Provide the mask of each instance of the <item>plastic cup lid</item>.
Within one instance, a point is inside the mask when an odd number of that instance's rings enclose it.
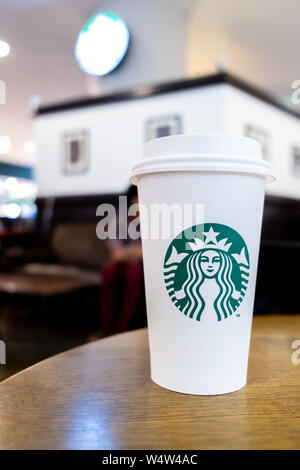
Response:
[[[270,163],[262,158],[261,144],[257,141],[246,137],[221,134],[199,135],[193,135],[185,134],[165,137],[153,140],[145,144],[143,153],[144,159],[134,166],[132,171],[131,182],[136,185],[140,176],[153,173],[174,172],[214,172],[250,174],[265,178],[269,182],[274,180]]]

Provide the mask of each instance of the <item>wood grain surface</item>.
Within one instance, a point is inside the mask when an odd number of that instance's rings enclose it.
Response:
[[[207,397],[178,394],[159,387],[150,380],[147,330],[140,330],[111,337],[68,351],[38,364],[16,375],[0,384],[0,449],[300,449],[300,365],[292,362],[292,342],[300,338],[300,315],[290,316],[277,316],[255,317],[247,386],[238,392],[226,395]]]

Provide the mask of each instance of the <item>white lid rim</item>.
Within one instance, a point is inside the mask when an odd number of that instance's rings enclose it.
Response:
[[[245,166],[243,169],[240,165],[239,168],[225,167],[226,166],[221,167],[218,163],[218,166],[214,167],[200,168],[199,166],[194,168],[169,168],[171,167],[165,168],[155,169],[155,168],[136,171],[133,169],[132,175],[130,178],[130,182],[136,186],[140,177],[153,174],[168,173],[176,173],[180,172],[193,173],[206,173],[216,174],[220,173],[233,174],[247,175],[259,177],[265,179],[267,183],[270,183],[276,180],[276,179],[267,168],[250,166]]]
[[[231,173],[250,174],[266,178],[269,183],[275,180],[271,170],[271,164],[264,160],[255,158],[243,157],[235,155],[192,155],[179,155],[155,157],[144,159],[134,166],[130,181],[136,184],[138,177],[147,174],[173,172],[193,172],[218,173],[222,172]]]
[[[170,156],[168,155],[151,157],[143,159],[133,167],[133,172],[139,168],[146,167],[150,164],[160,165],[166,163],[171,167],[173,163],[182,162],[185,166],[187,163],[194,165],[197,161],[197,164],[206,163],[231,163],[234,165],[247,163],[248,164],[261,166],[267,168],[271,173],[271,165],[268,161],[261,159],[261,160],[254,157],[242,157],[239,155],[231,154],[233,155],[223,154],[189,154],[184,155],[180,154]]]

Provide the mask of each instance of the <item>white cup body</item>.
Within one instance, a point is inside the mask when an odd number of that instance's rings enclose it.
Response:
[[[171,239],[154,239],[147,237],[142,239],[151,363],[151,376],[154,382],[168,389],[184,393],[210,395],[228,393],[239,389],[246,384],[249,348],[262,219],[265,185],[265,178],[243,174],[201,173],[193,172],[152,173],[141,176],[138,183],[139,201],[149,212],[152,204],[203,204],[204,214],[204,223],[222,224],[232,228],[242,236],[248,248],[250,263],[249,280],[244,298],[237,310],[229,317],[221,321],[217,321],[216,314],[211,304],[204,309],[200,321],[189,318],[174,305],[167,291],[164,276],[164,261]],[[141,220],[142,232],[145,222],[141,212]],[[187,223],[191,225],[198,221],[192,220]]]

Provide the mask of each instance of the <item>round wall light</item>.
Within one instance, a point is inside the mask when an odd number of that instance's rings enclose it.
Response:
[[[0,58],[5,57],[10,54],[10,47],[8,43],[6,41],[0,40]]]
[[[82,70],[90,75],[103,76],[113,71],[122,61],[127,51],[130,37],[128,29],[123,19],[115,13],[107,12],[102,12],[90,18],[79,33],[75,47],[75,56],[78,63]]]

